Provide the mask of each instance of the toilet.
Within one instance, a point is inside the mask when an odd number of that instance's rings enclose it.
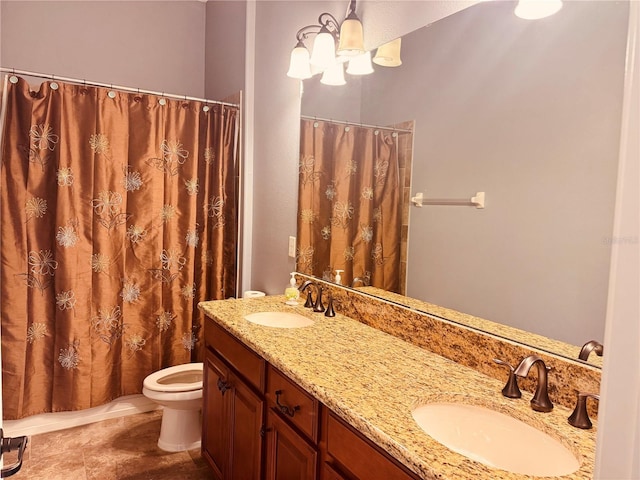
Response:
[[[175,452],[199,448],[201,444],[201,421],[200,412],[202,404],[203,362],[184,364],[165,368],[151,374],[144,379],[142,392],[145,397],[163,406],[163,411],[160,436],[158,442],[158,447],[166,451]]]

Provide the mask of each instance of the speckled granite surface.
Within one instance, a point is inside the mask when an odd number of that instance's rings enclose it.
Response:
[[[431,316],[421,311],[362,294],[356,290],[342,287],[330,283],[322,282],[325,290],[333,295],[336,310],[349,317],[468,367],[499,380],[506,381],[507,375],[506,367],[499,366],[490,360],[497,358],[515,366],[528,355],[535,354],[543,358],[547,366],[552,368],[549,374],[549,395],[553,402],[572,409],[575,405],[577,392],[598,393],[600,389],[601,370],[583,362],[548,353],[544,350],[530,347],[537,339],[526,339],[527,332],[520,331],[522,344],[485,333],[487,329],[481,328],[482,332],[440,319]],[[534,374],[524,379],[519,379],[519,387],[532,393],[535,389]],[[598,402],[592,401],[587,403],[590,416],[597,418]],[[476,317],[470,317],[475,319],[476,327],[482,327],[483,320]],[[299,275],[303,280],[306,276]]]
[[[487,320],[434,304],[415,299],[374,287],[360,287],[356,290],[412,308],[420,311],[425,312],[466,325],[480,329],[484,331],[528,345],[534,345],[548,352],[554,352],[567,358],[578,359],[581,347],[572,345],[519,329]],[[603,359],[595,354],[590,354],[587,363],[601,368]]]
[[[341,417],[424,479],[512,479],[529,477],[491,468],[453,452],[424,433],[410,416],[412,409],[425,402],[446,400],[485,405],[509,414],[557,438],[576,455],[581,465],[578,471],[560,479],[592,478],[595,451],[596,429],[582,430],[570,426],[567,421],[570,410],[560,406],[545,414],[532,411],[529,405],[531,394],[523,393],[523,398],[516,400],[505,399],[500,393],[504,383],[472,369],[340,314],[331,319],[301,307],[286,306],[282,295],[259,298],[203,302],[198,305],[206,314],[287,375]],[[295,312],[313,319],[315,324],[306,328],[284,329],[259,326],[244,319],[245,315],[263,311]],[[492,353],[487,352],[484,363],[491,364]]]

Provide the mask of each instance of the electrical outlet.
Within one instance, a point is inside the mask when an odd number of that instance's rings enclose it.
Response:
[[[294,258],[296,257],[296,237],[294,236],[289,236],[288,249],[288,253],[289,257]]]

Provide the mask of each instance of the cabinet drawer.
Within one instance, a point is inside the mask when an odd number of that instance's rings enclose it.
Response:
[[[327,453],[352,475],[360,479],[401,480],[414,479],[418,477],[347,424],[330,412],[326,417],[326,434],[326,443]]]
[[[319,402],[276,369],[269,364],[268,371],[266,396],[270,406],[281,412],[283,416],[294,425],[303,433],[315,444],[318,439],[318,422]]]
[[[250,384],[263,394],[265,385],[265,380],[266,364],[265,360],[248,348],[241,342],[211,319],[207,318],[205,325],[205,345],[213,349]]]

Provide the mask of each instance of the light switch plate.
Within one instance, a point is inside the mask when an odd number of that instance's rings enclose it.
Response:
[[[294,258],[296,257],[296,237],[294,236],[289,236],[288,249],[288,253],[289,257]]]

